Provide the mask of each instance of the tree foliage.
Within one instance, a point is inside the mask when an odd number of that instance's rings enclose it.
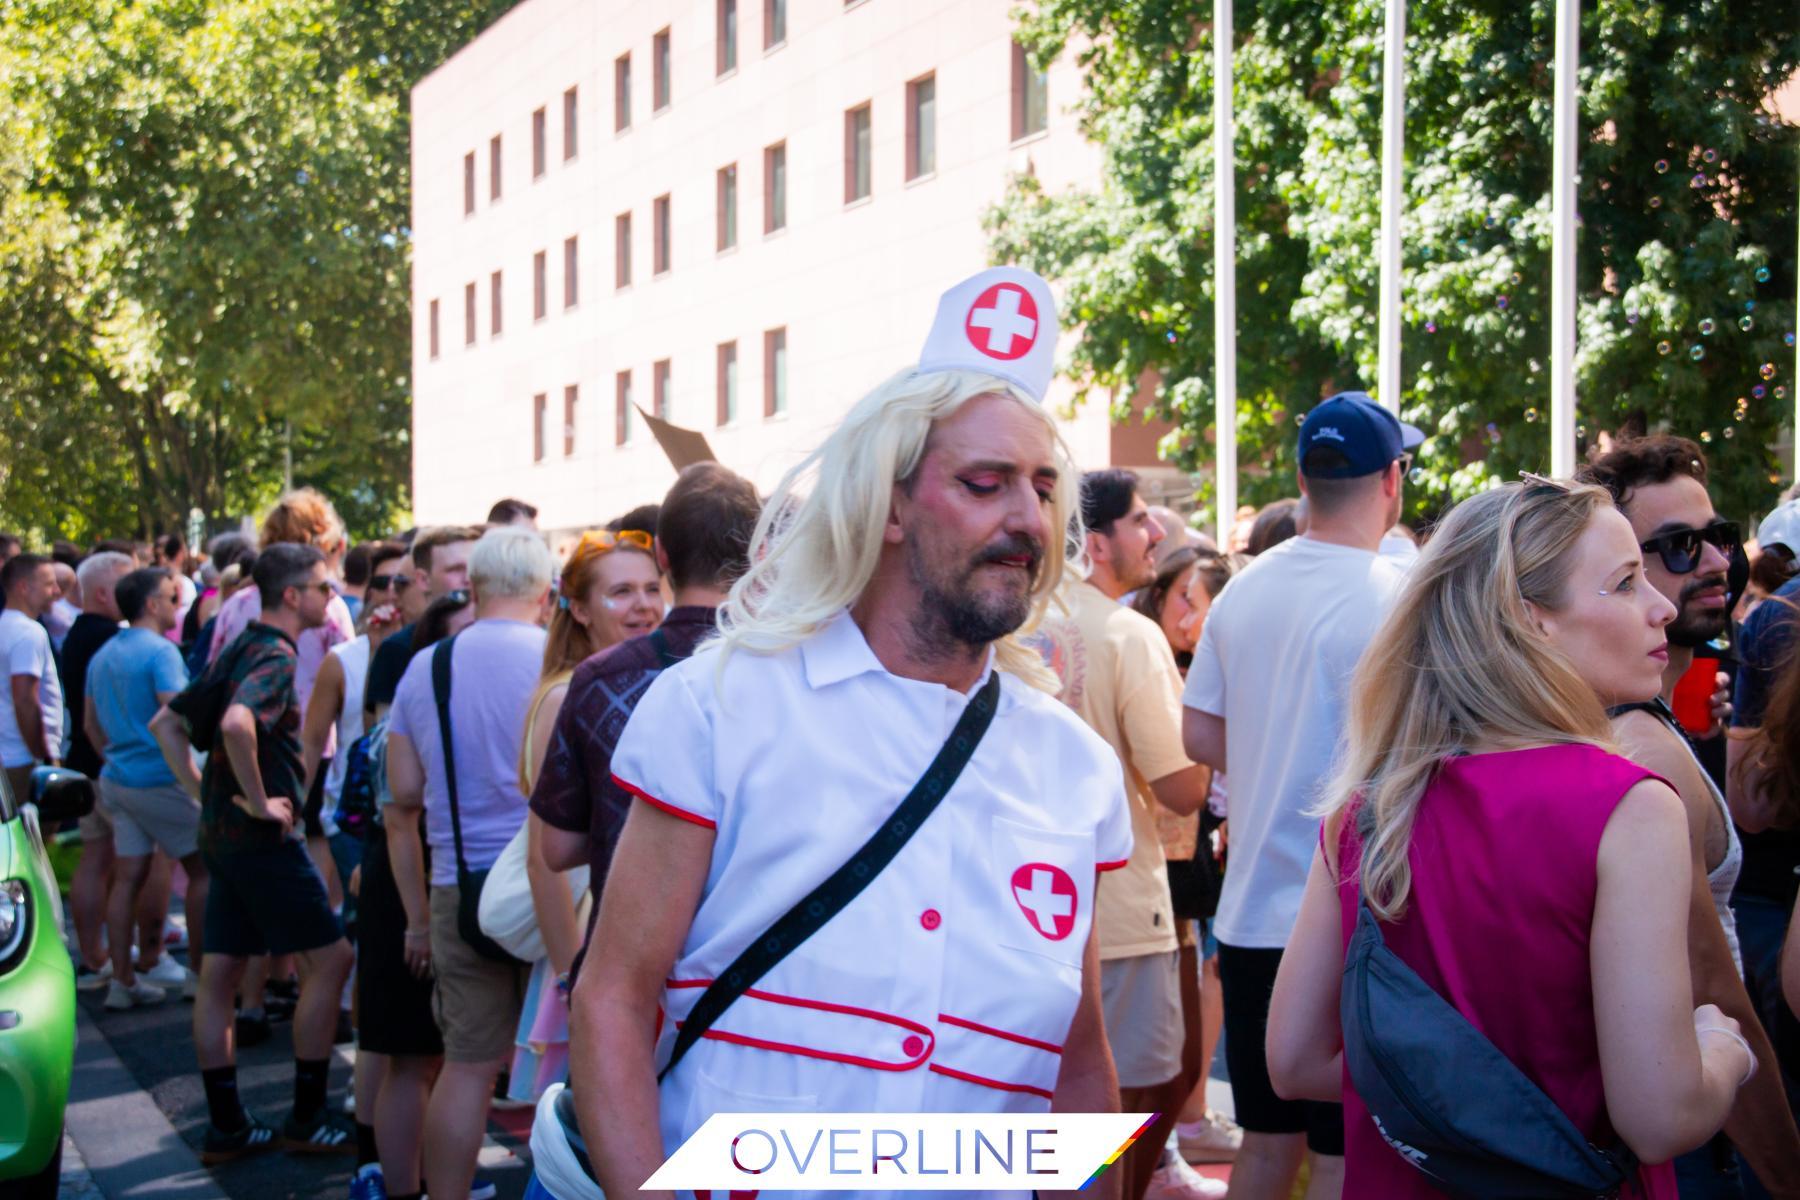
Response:
[[[1774,447],[1793,412],[1796,187],[1800,132],[1774,119],[1767,99],[1800,65],[1800,32],[1789,0],[1589,0],[1581,9],[1577,407],[1583,442],[1615,430],[1669,429],[1707,442],[1721,508],[1740,516],[1769,506],[1781,474]],[[1402,413],[1430,435],[1411,480],[1410,510],[1416,517],[1522,469],[1548,469],[1552,0],[1474,0],[1409,6]],[[1192,0],[1045,0],[1021,16],[1021,37],[1042,62],[1072,47],[1089,82],[1078,104],[1085,130],[1104,148],[1106,171],[1097,190],[1052,196],[1024,177],[988,219],[994,256],[1033,266],[1065,284],[1068,318],[1083,328],[1069,367],[1085,389],[1127,396],[1146,371],[1157,375],[1159,411],[1179,422],[1166,453],[1193,470],[1210,466],[1213,416],[1211,8]],[[1375,382],[1383,7],[1379,0],[1237,0],[1234,58],[1237,174],[1238,437],[1247,500],[1292,493],[1296,420],[1324,394]]]
[[[259,508],[281,486],[284,450],[291,450],[295,482],[315,484],[335,497],[354,531],[376,531],[405,506],[409,473],[408,94],[412,85],[510,4],[498,0],[0,0],[0,446],[0,523],[73,538],[184,527],[191,507],[214,519]]]

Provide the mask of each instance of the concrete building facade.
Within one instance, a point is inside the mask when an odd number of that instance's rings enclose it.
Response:
[[[479,520],[501,495],[537,503],[545,529],[593,526],[665,491],[675,473],[633,407],[704,433],[718,459],[767,488],[810,449],[862,393],[917,358],[941,290],[988,263],[981,218],[1015,173],[1032,172],[1050,191],[1097,181],[1100,155],[1079,133],[1071,108],[1081,80],[1070,61],[1037,75],[1014,44],[1005,0],[525,0],[413,91],[414,507],[420,523]],[[1070,412],[1066,383],[1051,398],[1082,466],[1153,464],[1156,427],[1112,426],[1099,402]]]

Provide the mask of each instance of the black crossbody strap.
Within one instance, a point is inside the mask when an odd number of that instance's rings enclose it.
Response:
[[[660,1083],[733,1002],[802,943],[850,904],[899,853],[955,783],[988,729],[997,707],[1001,681],[997,669],[965,708],[951,734],[921,778],[882,826],[852,857],[759,936],[706,989],[679,1028],[669,1060],[658,1077]]]
[[[433,651],[431,670],[434,696],[438,718],[458,875],[459,880],[468,873],[463,847],[449,706],[451,691],[451,653],[455,637],[439,642]]]
[[[649,635],[650,645],[657,654],[661,669],[666,670],[676,665],[682,660],[676,655],[671,650],[663,630],[659,627]]]

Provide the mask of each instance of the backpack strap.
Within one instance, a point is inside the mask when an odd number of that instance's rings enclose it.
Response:
[[[468,874],[463,846],[449,705],[451,693],[451,656],[455,636],[438,643],[434,649],[431,667],[433,690],[437,713],[457,868],[459,880]]]
[[[929,767],[894,812],[855,854],[758,937],[708,986],[680,1026],[669,1060],[658,1076],[659,1083],[737,998],[853,901],[899,853],[952,787],[990,726],[997,707],[1001,679],[997,668],[969,703]]]

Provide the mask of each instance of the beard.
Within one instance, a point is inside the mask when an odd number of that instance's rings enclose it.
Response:
[[[1678,615],[1665,629],[1665,636],[1671,645],[1690,648],[1705,645],[1721,635],[1728,626],[1730,619],[1730,607],[1714,610],[1702,609],[1691,604],[1693,597],[1699,592],[1714,588],[1728,588],[1725,575],[1715,575],[1696,577],[1683,586],[1676,601]]]
[[[1042,562],[1042,545],[1032,539],[1017,535],[990,546],[961,568],[937,569],[926,561],[920,542],[910,541],[907,561],[909,575],[920,591],[921,606],[912,623],[914,636],[920,643],[933,649],[954,650],[984,647],[1018,629],[1030,615],[1033,588]],[[1023,588],[984,589],[977,583],[976,572],[1001,558],[1029,557],[1029,567],[1022,572]]]

